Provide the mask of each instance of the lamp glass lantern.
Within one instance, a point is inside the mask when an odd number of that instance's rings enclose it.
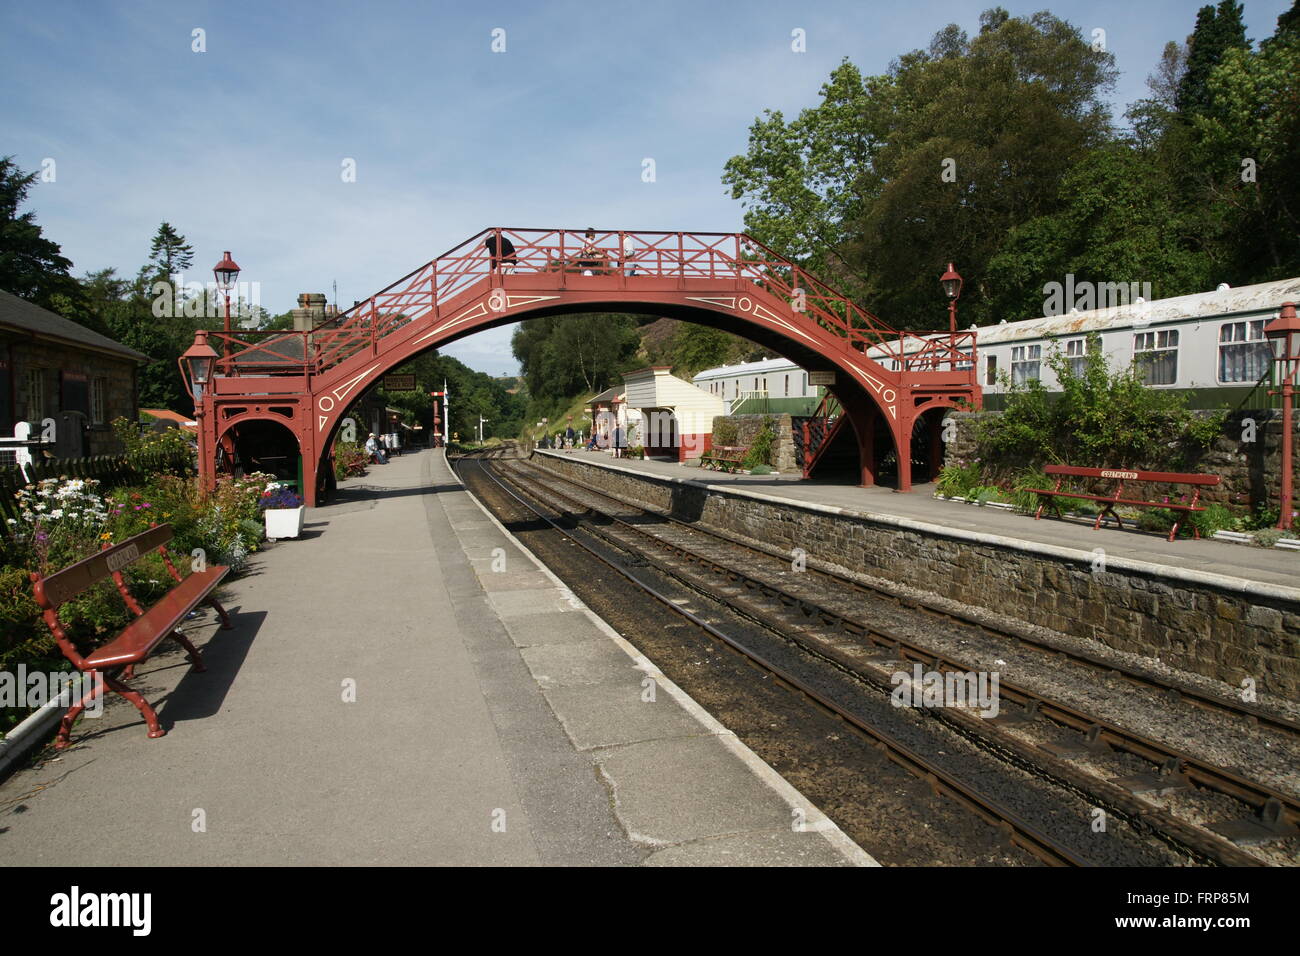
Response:
[[[182,359],[188,369],[191,382],[201,390],[210,381],[214,364],[219,355],[207,344],[205,331],[196,331],[194,343],[182,354]]]
[[[949,263],[946,271],[940,279],[941,285],[946,296],[950,301],[955,301],[959,298],[963,282],[962,278],[955,270],[953,263]]]
[[[240,272],[239,266],[232,260],[230,251],[224,251],[222,260],[214,268],[214,276],[218,289],[227,293],[234,285]]]

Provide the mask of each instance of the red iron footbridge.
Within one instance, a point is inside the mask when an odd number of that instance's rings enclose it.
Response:
[[[386,373],[426,351],[489,328],[545,315],[603,312],[651,314],[705,324],[744,336],[832,380],[820,427],[806,431],[805,475],[832,446],[856,447],[861,484],[876,482],[878,434],[888,434],[897,463],[897,489],[911,489],[913,439],[926,426],[935,441],[944,408],[979,408],[974,332],[916,333],[895,330],[806,271],[746,234],[597,230],[494,228],[482,231],[323,324],[301,332],[200,332],[194,349],[205,343],[217,354],[205,384],[192,381],[200,427],[200,472],[210,488],[233,452],[240,429],[268,422],[284,427],[298,445],[306,503],[315,505],[331,461],[333,444],[349,406]]]

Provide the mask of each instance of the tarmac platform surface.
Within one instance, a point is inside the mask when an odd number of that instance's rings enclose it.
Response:
[[[910,493],[900,494],[885,486],[866,487],[804,479],[800,474],[743,475],[701,469],[696,465],[660,460],[616,459],[607,451],[562,451],[537,449],[536,453],[746,494],[770,497],[794,503],[834,509],[871,518],[901,519],[929,526],[934,532],[961,532],[997,536],[1004,544],[1061,548],[1085,553],[1103,547],[1109,559],[1120,558],[1169,569],[1225,576],[1250,584],[1292,589],[1300,588],[1300,551],[1264,548],[1218,540],[1180,538],[1170,543],[1161,535],[1104,526],[1096,531],[1088,524],[1045,517],[1036,521],[1031,515],[933,497],[934,484],[917,482]]]
[[[231,582],[221,593],[236,628],[221,632],[210,614],[186,627],[205,655],[208,672],[192,675],[181,652],[169,646],[141,667],[134,684],[155,706],[169,735],[150,741],[137,711],[114,694],[100,719],[83,719],[74,730],[74,746],[56,756],[50,751],[0,784],[0,865],[54,865],[871,865],[875,862],[785,781],[583,606],[462,489],[439,450],[403,455],[340,487],[339,502],[308,511],[304,536],[255,554],[249,573]],[[654,703],[641,700],[647,675],[658,683]],[[801,832],[792,827],[797,808],[807,815]]]

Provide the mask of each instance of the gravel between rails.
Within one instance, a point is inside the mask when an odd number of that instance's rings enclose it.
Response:
[[[900,636],[965,663],[973,670],[998,671],[1008,681],[1154,739],[1211,764],[1220,765],[1288,793],[1300,789],[1296,772],[1300,743],[1292,734],[1268,728],[1245,726],[1229,714],[1171,702],[1158,693],[1093,669],[1057,662],[1051,655],[1022,646],[1020,642],[959,622],[924,617],[893,602],[856,592],[838,593],[825,587],[825,577],[792,571],[789,563],[768,555],[750,553],[746,573],[857,619],[891,627]],[[601,511],[632,520],[666,541],[734,566],[737,545],[719,541],[704,533],[663,521],[646,528],[645,516],[654,512],[578,485],[548,469],[512,463],[512,467],[537,479],[562,482],[562,493]],[[1189,823],[1200,825],[1246,815],[1251,810],[1232,798],[1201,790],[1144,798],[1153,806],[1165,808]],[[1153,769],[1149,762],[1128,754],[1088,755],[1076,761],[1077,768],[1105,779]],[[1300,859],[1300,839],[1292,838],[1246,851],[1271,865],[1295,865]],[[1042,722],[1009,729],[1009,733],[1035,746],[1068,736],[1053,725]]]
[[[728,633],[743,632],[745,641],[830,697],[850,706],[856,715],[883,727],[967,782],[975,782],[993,798],[1056,837],[1096,863],[1115,865],[1177,865],[1186,861],[1182,855],[1121,819],[1110,817],[1106,832],[1092,832],[1093,806],[1085,796],[1070,793],[1034,774],[1006,764],[918,711],[892,706],[887,693],[866,693],[861,681],[797,648],[784,639],[735,616],[720,604],[711,606],[700,595],[663,576],[636,556],[624,556],[624,561],[640,565],[636,572],[654,577],[654,587],[681,595],[678,599]],[[691,660],[681,661],[681,653],[698,662],[702,653],[709,664],[717,664],[717,652],[701,648],[698,636],[684,648],[664,645],[663,638],[678,628],[663,627],[629,636],[676,681],[680,675],[666,663],[671,659],[687,668],[680,676],[683,686],[820,805],[873,854],[881,847],[873,812],[848,812],[817,796],[821,773],[807,774],[811,760],[820,769],[824,760],[803,753],[809,742],[759,741],[750,741],[741,728],[754,729],[757,722],[718,711],[735,704],[735,694],[718,693],[707,676],[702,681]],[[645,631],[645,609],[629,615],[626,583],[615,601],[604,588],[589,589],[592,607],[616,625],[633,622]],[[936,801],[969,821],[959,840],[968,845],[973,832],[989,838],[991,828],[946,801]],[[897,835],[891,831],[891,843],[877,855],[888,862],[958,862],[946,858],[898,859]],[[478,482],[470,486],[498,507],[491,489]],[[570,584],[586,600],[581,575]],[[928,812],[922,826],[929,832],[936,819]],[[879,800],[876,785],[864,796]],[[879,781],[875,771],[861,779]],[[834,738],[845,738],[843,724]],[[473,469],[463,470],[468,483]],[[568,561],[577,549],[569,545]]]

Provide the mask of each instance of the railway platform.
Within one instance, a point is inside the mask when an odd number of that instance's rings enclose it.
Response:
[[[103,717],[78,724],[70,750],[44,755],[0,784],[0,865],[874,865],[874,861],[793,788],[585,607],[464,491],[439,450],[399,457],[342,486],[336,504],[308,510],[304,536],[255,554],[250,571],[222,592],[236,629],[218,632],[215,620],[198,619],[186,628],[205,653],[207,672],[191,675],[181,653],[163,652],[141,670],[136,684],[157,707],[168,736],[150,741],[133,706],[110,700]]]
[[[538,450],[534,453],[694,484],[762,498],[766,497],[818,509],[896,522],[902,527],[989,540],[1026,550],[1045,549],[1085,556],[1101,547],[1108,556],[1157,568],[1167,577],[1211,575],[1237,579],[1245,584],[1295,600],[1300,592],[1300,553],[1254,547],[1217,540],[1180,539],[1169,543],[1163,536],[1104,527],[1095,531],[1088,524],[1045,518],[1036,522],[1032,516],[933,497],[933,484],[916,483],[910,494],[898,494],[888,487],[866,487],[804,479],[798,474],[748,475],[711,471],[667,461],[612,458],[608,452]]]

